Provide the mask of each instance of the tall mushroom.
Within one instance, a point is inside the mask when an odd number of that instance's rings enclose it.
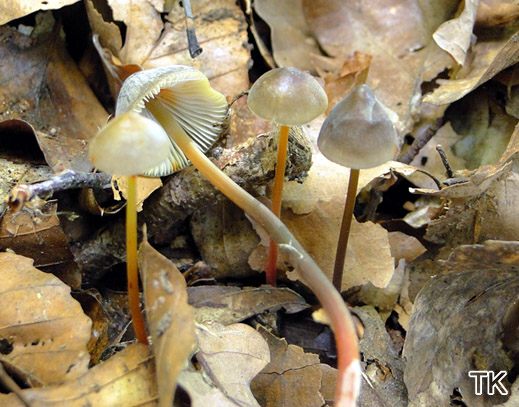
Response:
[[[126,219],[127,278],[129,303],[135,334],[139,342],[147,344],[147,338],[144,321],[140,309],[137,262],[137,239],[136,176],[145,172],[158,165],[167,158],[170,144],[168,136],[159,124],[134,112],[128,112],[113,119],[93,138],[89,146],[89,159],[96,168],[113,175],[128,176]]]
[[[349,94],[334,107],[322,125],[318,139],[318,147],[325,157],[338,164],[350,168],[350,174],[345,205],[338,242],[333,277],[333,283],[337,290],[341,290],[343,271],[357,188],[360,170],[378,166],[394,158],[399,148],[398,135],[391,116],[395,114],[384,106],[376,97],[368,85],[363,84],[355,87]]]
[[[211,88],[207,79],[199,72],[187,67],[168,67],[138,72],[129,77],[123,84],[117,103],[117,114],[132,111],[152,117],[161,124],[169,136],[175,156],[170,156],[167,161],[151,172],[160,173],[162,168],[171,168],[174,162],[178,164],[178,157],[184,157],[183,163],[189,159],[198,170],[217,188],[266,230],[274,240],[290,253],[294,263],[306,283],[315,293],[330,318],[336,337],[339,371],[336,396],[336,405],[353,407],[358,393],[360,378],[359,351],[355,329],[351,317],[340,295],[315,263],[279,219],[267,208],[240,187],[218,168],[202,152],[208,138],[203,136],[210,129],[219,129],[225,116],[226,106],[222,106],[223,96]],[[195,130],[193,124],[204,124],[204,130]],[[187,99],[181,96],[188,89],[190,94]],[[179,115],[180,112],[190,117],[189,121]]]
[[[326,110],[328,102],[326,94],[317,81],[309,74],[294,68],[279,68],[269,71],[263,75],[254,83],[249,92],[248,103],[250,110],[260,117],[270,121],[280,126],[277,150],[277,159],[272,196],[272,212],[280,218],[282,196],[288,144],[288,134],[290,126],[300,126],[314,119]],[[267,284],[276,285],[277,244],[270,240],[269,251],[266,268]]]

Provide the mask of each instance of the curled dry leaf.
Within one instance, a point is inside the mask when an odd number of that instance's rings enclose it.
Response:
[[[80,0],[49,0],[45,1],[23,0],[8,0],[0,3],[0,25],[3,25],[12,20],[20,18],[36,11],[58,9],[65,6],[73,4]]]
[[[89,171],[91,166],[87,159],[86,146],[89,140],[106,120],[107,114],[74,62],[67,53],[63,38],[59,34],[60,29],[55,29],[57,24],[50,13],[37,15],[35,28],[42,33],[38,37],[27,36],[8,26],[0,27],[0,36],[5,39],[0,43],[0,76],[5,81],[0,90],[0,99],[3,107],[0,111],[0,119],[18,119],[26,121],[34,128],[39,144],[50,167],[56,172],[66,169],[72,169],[78,171]]]
[[[196,356],[206,373],[224,394],[235,403],[240,406],[259,406],[250,389],[250,381],[270,362],[270,355],[268,345],[260,334],[250,326],[243,324],[235,324],[225,327],[216,323],[198,326],[197,333],[199,351]]]
[[[308,407],[321,407],[324,403],[324,399],[320,392],[322,375],[320,363],[318,355],[304,352],[301,347],[287,344],[286,340],[277,338],[261,327],[260,332],[267,342],[270,349],[270,362],[258,375],[252,382],[252,389],[261,406]]]
[[[517,272],[519,242],[489,242],[482,245],[461,246],[453,252],[443,268],[445,274],[434,277],[420,292],[416,299],[404,348],[406,362],[404,378],[409,394],[410,405],[423,407],[449,404],[449,396],[457,389],[466,405],[483,406],[481,398],[475,395],[474,382],[467,374],[471,370],[510,371],[517,357],[517,334],[507,328],[507,315],[517,310],[517,294],[519,290],[519,276]],[[506,398],[496,393],[492,398],[493,403],[504,402]],[[510,382],[505,378],[501,383],[509,390]],[[472,258],[477,251],[479,261],[475,262]]]
[[[302,70],[315,71],[315,69],[310,58],[311,55],[321,55],[320,50],[308,27],[303,13],[302,4],[302,0],[287,0],[283,1],[269,0],[256,0],[253,4],[255,10],[262,19],[270,26],[273,55],[276,64],[281,67],[296,67]]]
[[[20,211],[8,210],[0,220],[0,250],[9,249],[21,255],[33,258],[35,266],[43,269],[47,272],[52,272],[71,287],[77,289],[81,284],[81,276],[79,268],[75,263],[69,247],[69,241],[62,228],[57,213],[57,204],[52,202],[46,202],[40,199],[34,199]]]
[[[159,392],[159,406],[172,406],[178,375],[187,362],[195,346],[195,330],[193,309],[187,302],[186,284],[183,276],[172,262],[155,250],[145,239],[139,249],[139,267],[142,277],[144,289],[144,298],[148,327],[151,334],[156,367],[157,381]]]
[[[224,325],[240,322],[257,314],[259,314],[267,310],[274,312],[282,308],[288,313],[296,313],[308,307],[308,305],[302,296],[287,288],[277,288],[269,286],[264,286],[256,288],[248,287],[241,289],[239,287],[221,286],[198,286],[188,288],[189,299],[189,303],[195,307],[195,317],[198,323],[205,323],[208,321],[214,321]]]
[[[32,406],[62,406],[73,407],[96,406],[156,406],[157,392],[152,358],[146,346],[139,344],[134,344],[121,351],[108,360],[96,366],[81,376],[60,386],[50,386],[40,389],[26,389],[21,392]],[[25,407],[14,394],[2,395],[0,397],[0,405],[7,407]]]
[[[497,40],[480,42],[475,45],[474,50],[474,56],[470,64],[467,65],[467,69],[462,71],[464,75],[459,75],[456,79],[448,80],[438,80],[440,86],[431,93],[426,95],[422,101],[438,105],[448,104],[460,99],[479,86],[491,79],[497,74],[503,70],[519,61],[519,33],[515,33],[510,37],[504,40]]]
[[[49,385],[75,379],[87,371],[89,359],[87,344],[90,338],[91,321],[83,312],[78,302],[70,296],[70,288],[54,276],[40,271],[33,267],[33,260],[13,253],[0,253],[0,268],[2,272],[2,285],[0,291],[0,337],[10,351],[0,353],[0,360],[12,368],[27,382],[33,386]]]
[[[435,41],[440,47],[446,51],[455,59],[458,64],[463,65],[465,61],[469,48],[471,44],[473,27],[476,19],[476,15],[479,3],[479,0],[465,0],[463,10],[460,15],[453,19],[445,22],[434,32],[433,37]]]

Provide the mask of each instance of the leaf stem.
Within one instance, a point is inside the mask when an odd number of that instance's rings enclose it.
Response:
[[[333,276],[333,284],[338,291],[341,292],[344,265],[351,226],[359,177],[360,170],[356,169],[350,169],[350,173],[345,204],[337,247]]]
[[[287,156],[289,127],[288,126],[280,125],[277,151],[277,157],[271,207],[272,212],[279,218],[281,214],[282,198]],[[270,241],[266,267],[266,280],[269,285],[276,286],[277,271],[276,267],[277,261],[278,248],[276,242],[271,239]]]
[[[137,207],[136,209],[137,199],[136,188],[137,180],[137,176],[129,176],[128,179],[126,216],[126,226],[127,272],[128,294],[130,311],[132,319],[133,326],[137,340],[141,343],[148,344],[145,326],[144,319],[140,309],[139,288],[137,256]]]

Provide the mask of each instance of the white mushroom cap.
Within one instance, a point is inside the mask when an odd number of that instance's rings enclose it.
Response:
[[[191,67],[179,65],[149,69],[137,72],[128,77],[123,84],[118,97],[116,107],[116,116],[129,111],[137,112],[151,119],[155,120],[153,116],[146,108],[146,103],[150,101],[160,102],[171,114],[171,120],[175,120],[178,124],[203,152],[207,151],[221,135],[228,110],[228,106],[225,96],[211,87],[207,78],[203,73]],[[189,161],[174,141],[170,138],[169,156],[161,163],[145,173],[150,176],[165,176],[182,169],[189,165]]]
[[[142,174],[164,161],[168,156],[170,148],[170,142],[169,137],[161,126],[154,121],[134,112],[127,112],[116,117],[107,124],[91,141],[89,147],[89,158],[92,164],[98,169],[113,175],[135,175]]]
[[[343,166],[356,169],[363,169],[378,166],[394,158],[399,149],[398,135],[390,116],[391,111],[384,106],[375,96],[372,90],[366,85],[361,85],[356,87],[342,100],[334,107],[322,125],[318,139],[318,146],[323,155],[330,160]]]
[[[316,79],[309,74],[294,68],[279,68],[269,71],[263,75],[254,83],[249,92],[248,99],[248,105],[251,111],[263,118],[281,125],[303,125],[323,113],[327,109],[328,100],[325,92]]]

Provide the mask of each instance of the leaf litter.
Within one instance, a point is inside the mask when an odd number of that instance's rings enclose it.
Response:
[[[3,87],[0,93],[0,136],[7,147],[19,134],[37,141],[45,159],[14,154],[2,143],[1,220],[1,270],[16,270],[19,300],[3,307],[10,336],[1,336],[1,360],[9,373],[23,382],[22,396],[33,405],[112,405],[114,400],[125,405],[171,404],[176,383],[191,397],[191,405],[333,405],[335,376],[333,345],[325,341],[318,345],[319,356],[279,338],[293,318],[302,326],[290,339],[307,345],[311,329],[306,321],[316,302],[299,281],[281,280],[288,288],[259,287],[253,269],[262,270],[264,262],[260,240],[267,241],[259,227],[225,204],[199,209],[188,222],[190,213],[161,235],[157,250],[145,242],[141,255],[145,306],[153,351],[125,342],[132,339],[118,268],[123,259],[117,258],[109,272],[93,288],[82,286],[76,271],[86,265],[70,256],[90,235],[117,251],[117,244],[101,231],[121,221],[117,216],[100,218],[80,212],[73,192],[52,193],[16,212],[2,200],[15,185],[48,179],[64,169],[91,170],[85,154],[87,141],[105,122],[121,78],[137,69],[181,63],[200,68],[229,100],[250,86],[250,81],[267,69],[262,63],[308,69],[322,78],[332,106],[347,93],[356,79],[369,67],[368,82],[379,96],[397,115],[404,155],[419,144],[408,165],[394,161],[363,175],[357,193],[356,219],[342,292],[357,317],[365,378],[359,404],[370,407],[391,400],[391,405],[440,405],[451,402],[478,405],[465,371],[472,369],[502,369],[512,373],[516,356],[517,204],[518,179],[517,172],[517,4],[498,0],[425,2],[396,0],[383,5],[376,2],[305,1],[277,2],[192,1],[196,32],[204,52],[194,60],[189,56],[183,9],[173,2],[139,0],[88,1],[62,8],[68,2],[50,1],[38,6],[19,0],[2,16],[22,19],[0,27]],[[287,181],[283,218],[324,270],[331,273],[348,171],[329,163],[314,148],[312,169],[294,181]],[[227,146],[234,146],[271,128],[248,111],[245,97],[233,104]],[[69,24],[56,24],[80,13],[100,39],[97,52],[85,35],[78,43]],[[25,318],[45,312],[49,327],[33,333],[8,312],[14,311]],[[189,279],[196,285],[188,288],[181,273],[199,260],[199,269],[209,271],[208,278]],[[143,195],[143,214],[165,196],[152,191],[160,185],[154,179]],[[61,281],[32,267],[31,258],[39,269],[51,271],[80,293],[74,294],[93,321],[93,326]],[[511,397],[494,398],[492,405],[512,406],[517,397],[517,384],[506,382]],[[323,118],[304,128],[313,144]],[[14,393],[0,395],[2,405],[22,405]],[[33,297],[39,280],[51,282],[41,299]],[[76,323],[67,335],[59,333],[68,318]],[[91,90],[95,76],[104,85],[103,94]],[[442,145],[453,173],[437,153],[437,144]],[[281,256],[279,268],[297,277]],[[50,13],[27,14],[49,7],[57,11]],[[90,57],[100,50],[104,64]],[[82,75],[90,69],[94,76],[87,82]],[[5,278],[0,292],[9,295]],[[270,195],[260,186],[253,193]],[[210,154],[218,160],[219,146]],[[60,352],[50,352],[58,341]],[[252,47],[260,46],[261,58]]]

